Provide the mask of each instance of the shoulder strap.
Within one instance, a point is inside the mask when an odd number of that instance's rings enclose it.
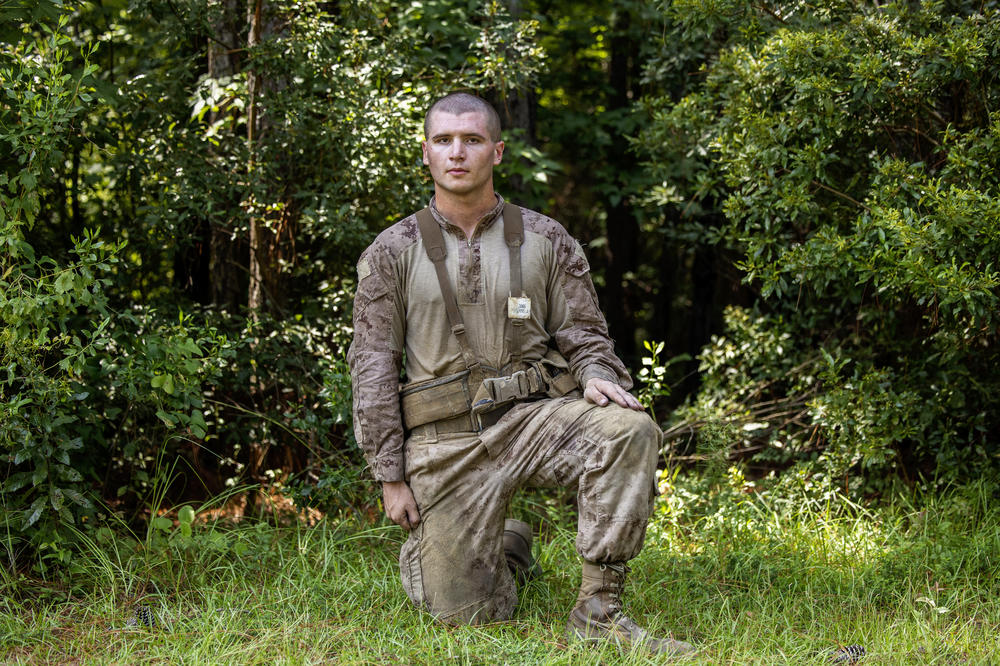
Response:
[[[444,237],[440,226],[434,218],[429,208],[424,208],[416,213],[418,227],[426,252],[434,266],[451,328],[460,345],[465,365],[470,371],[470,386],[477,386],[482,379],[481,364],[468,339],[465,326],[445,265],[446,252]],[[503,209],[504,237],[509,250],[510,278],[510,296],[523,296],[523,292],[520,249],[523,243],[523,218],[519,207],[506,202]],[[512,371],[521,370],[523,365],[521,344],[523,319],[508,319],[510,325],[508,343],[511,359]]]
[[[446,309],[451,330],[459,342],[464,362],[470,373],[470,386],[477,386],[482,380],[481,364],[467,337],[463,318],[457,304],[457,300],[447,273],[445,262],[446,252],[443,232],[427,207],[416,214],[419,229],[427,255],[433,263]]]
[[[521,247],[523,243],[524,233],[523,218],[519,207],[510,203],[505,203],[503,208],[504,236],[509,251],[510,283],[510,297],[523,297],[521,263]],[[522,330],[525,319],[508,319],[510,323],[508,342],[508,348],[510,352],[512,372],[522,369]]]

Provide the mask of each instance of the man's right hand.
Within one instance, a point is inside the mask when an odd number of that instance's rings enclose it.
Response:
[[[403,481],[382,483],[383,499],[386,514],[391,520],[405,529],[410,530],[416,527],[420,522],[420,516],[411,488]]]

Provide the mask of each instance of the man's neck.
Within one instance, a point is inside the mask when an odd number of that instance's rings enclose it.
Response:
[[[489,191],[473,199],[467,199],[446,193],[436,192],[435,197],[435,208],[450,222],[461,229],[465,234],[467,238],[471,238],[480,220],[492,210],[497,204],[496,197],[491,188]]]

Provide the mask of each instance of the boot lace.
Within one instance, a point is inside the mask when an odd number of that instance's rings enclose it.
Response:
[[[631,569],[623,561],[618,563],[601,563],[600,570],[605,573],[602,582],[602,590],[609,596],[608,610],[612,617],[616,617],[616,621],[621,624],[623,620],[633,624],[630,618],[622,613],[622,597],[624,589],[624,582]],[[607,574],[608,569],[613,572],[612,576]]]

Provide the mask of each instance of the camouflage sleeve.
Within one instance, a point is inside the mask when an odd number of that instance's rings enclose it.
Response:
[[[401,319],[392,266],[385,253],[374,244],[362,254],[358,264],[358,285],[355,297],[353,318],[354,336],[348,355],[352,378],[354,429],[356,438],[377,481],[398,481],[404,479],[404,437],[398,395],[399,378],[402,359],[400,340]]]
[[[558,268],[555,279],[559,282],[550,302],[550,310],[559,321],[554,336],[559,351],[569,362],[570,368],[582,388],[590,378],[602,378],[618,384],[627,390],[632,387],[632,380],[624,365],[614,352],[614,347],[590,277],[590,268],[582,248],[579,243],[563,230],[554,243]]]

